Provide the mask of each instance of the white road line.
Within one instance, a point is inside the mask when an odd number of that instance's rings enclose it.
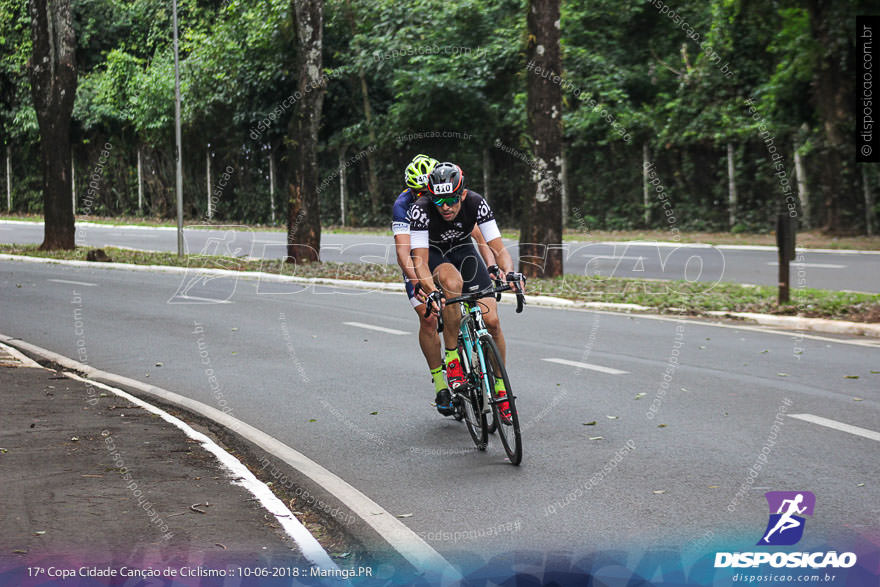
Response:
[[[608,367],[586,363],[557,358],[544,358],[543,361],[565,365],[579,368],[592,370],[608,374],[619,375],[628,374],[629,372]]]
[[[184,295],[179,296],[175,296],[171,299],[176,300],[191,300],[191,301],[208,303],[217,304],[229,304],[233,302],[226,300],[219,300],[215,299]],[[177,303],[182,303],[180,302],[174,302]]]
[[[844,423],[811,414],[789,414],[790,417],[852,434],[860,436],[880,442],[880,432],[875,431]]]
[[[797,267],[815,268],[838,269],[842,269],[848,267],[845,265],[834,264],[812,263],[805,263],[791,262],[790,265]],[[778,261],[767,262],[767,265],[774,266],[778,266]]]
[[[99,284],[83,282],[67,280],[59,279],[49,279],[47,280],[52,282],[68,284],[95,287]]]
[[[581,255],[585,258],[590,258],[598,260],[607,260],[611,261],[626,260],[644,260],[645,256],[626,256],[602,255],[592,254],[586,253],[588,254]]]
[[[344,324],[361,328],[383,332],[388,334],[399,335],[406,335],[410,333],[403,331],[372,325],[356,322],[344,322]]]
[[[238,485],[248,490],[262,506],[275,517],[277,522],[296,543],[305,557],[315,566],[333,571],[339,569],[325,550],[311,533],[291,512],[285,503],[278,498],[266,484],[259,480],[244,464],[205,435],[171,414],[120,389],[70,373],[64,373],[67,377],[111,392],[155,415],[178,428],[188,437],[200,443],[203,449],[213,454],[224,468],[228,470],[233,485]]]
[[[212,420],[236,433],[289,465],[331,494],[376,532],[419,571],[430,579],[439,573],[445,580],[461,580],[461,574],[422,538],[374,501],[344,480],[301,453],[248,424],[218,409],[161,388],[122,376],[105,372],[45,349],[0,333],[0,341],[17,346],[71,369],[84,373],[93,381],[100,379],[137,390],[168,404],[185,409]]]

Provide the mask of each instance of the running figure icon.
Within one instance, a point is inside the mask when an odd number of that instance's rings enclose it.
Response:
[[[801,521],[792,517],[795,514],[802,514],[807,510],[807,506],[799,507],[805,497],[799,492],[794,499],[784,500],[776,514],[782,514],[774,527],[764,536],[763,541],[769,544],[769,537],[778,531],[780,534],[787,530],[801,526]],[[782,512],[788,503],[788,509],[784,513]]]
[[[805,526],[805,516],[812,516],[815,505],[815,496],[812,492],[804,491],[788,492],[774,491],[765,494],[768,504],[770,513],[768,523],[763,537],[757,545],[793,545],[801,539]]]

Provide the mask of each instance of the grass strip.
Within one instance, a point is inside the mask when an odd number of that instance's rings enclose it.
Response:
[[[777,291],[775,287],[751,286],[722,282],[717,283],[629,279],[594,276],[567,275],[551,279],[529,279],[527,292],[579,301],[639,304],[663,313],[701,315],[711,311],[746,312],[838,319],[863,322],[880,322],[880,295],[801,288],[792,288],[792,303],[781,306],[776,303]],[[289,264],[277,259],[246,260],[241,258],[190,255],[180,258],[175,253],[148,252],[106,247],[105,251],[114,262],[141,265],[156,265],[201,268],[219,268],[236,271],[258,271],[309,278],[324,278],[389,282],[398,282],[401,275],[396,265],[388,265],[334,262]],[[81,247],[68,251],[40,251],[36,245],[0,244],[0,253],[66,260],[85,260],[91,247]]]

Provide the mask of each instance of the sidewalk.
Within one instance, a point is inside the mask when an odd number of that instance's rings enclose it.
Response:
[[[216,457],[172,424],[114,394],[20,360],[0,346],[0,552],[0,584],[16,584],[28,565],[76,570],[82,565],[160,569],[252,567],[286,566],[307,569],[312,566],[294,542],[281,532],[279,522],[242,486],[233,484],[229,470],[222,467]]]

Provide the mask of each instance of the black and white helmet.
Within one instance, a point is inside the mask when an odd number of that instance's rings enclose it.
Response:
[[[432,196],[441,198],[457,196],[461,194],[464,188],[463,173],[460,167],[450,162],[444,162],[436,165],[428,178],[428,189]]]

